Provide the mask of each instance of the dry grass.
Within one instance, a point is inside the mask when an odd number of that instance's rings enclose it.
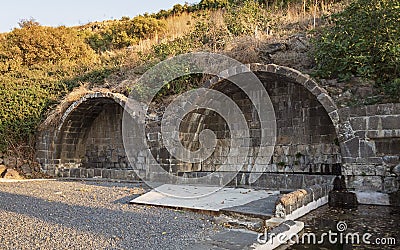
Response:
[[[156,35],[155,37],[150,39],[140,40],[138,45],[132,47],[134,51],[139,51],[144,52],[149,50],[154,45],[163,42],[170,41],[182,36],[186,33],[193,27],[194,23],[194,18],[192,13],[187,13],[185,12],[180,15],[176,15],[169,17],[165,19],[166,23],[166,28],[165,32],[161,35]]]
[[[181,15],[175,16],[170,17],[166,19],[167,24],[166,31],[161,40],[169,40],[174,39],[181,36],[189,30],[191,29],[194,24],[194,19],[193,14],[184,12]]]
[[[257,37],[253,36],[247,36],[234,38],[230,40],[225,37],[226,47],[222,52],[215,44],[211,49],[213,52],[225,54],[243,63],[265,62],[260,56],[260,52],[266,44],[286,42],[292,36],[299,33],[306,34],[315,27],[319,27],[325,25],[322,16],[331,14],[340,11],[348,4],[349,0],[344,0],[339,3],[333,4],[323,3],[319,0],[320,5],[316,8],[310,7],[305,9],[301,4],[294,4],[281,9],[277,8],[269,9],[271,18],[270,29],[262,32],[258,32]],[[124,54],[123,64],[120,71],[107,78],[107,86],[115,92],[123,93],[131,82],[140,77],[140,74],[144,73],[145,69],[140,70],[143,62],[138,53],[139,52],[144,55],[151,53],[152,46],[159,43],[175,39],[186,34],[192,29],[196,22],[202,19],[195,14],[182,13],[182,15],[172,16],[166,19],[167,24],[166,33],[162,36],[140,41],[140,44],[132,49],[120,51]],[[209,37],[213,39],[217,40],[219,36],[226,36],[228,32],[224,19],[225,10],[209,11],[202,21],[209,23]],[[298,64],[302,64],[304,58],[296,54],[292,55],[286,54],[282,54],[280,59],[274,58],[285,65],[285,60],[294,61],[299,61]],[[313,2],[315,0],[304,0]]]
[[[330,1],[325,1],[321,0],[317,1],[318,5],[315,5],[315,0],[304,0],[307,4],[305,9],[305,5],[297,4],[292,4],[288,6],[284,9],[279,9],[271,10],[272,19],[273,21],[272,30],[268,33],[269,37],[273,37],[277,38],[285,36],[289,36],[301,32],[307,32],[319,27],[325,25],[324,17],[341,11],[349,4],[350,0],[344,0],[338,3],[330,3]],[[309,3],[312,2],[313,4]]]
[[[261,40],[250,36],[244,36],[235,39],[230,43],[226,49],[226,50],[225,54],[230,57],[240,62],[245,64],[249,63],[260,62],[259,51]]]
[[[63,98],[56,107],[56,108],[51,110],[48,115],[45,116],[47,117],[39,126],[39,131],[43,130],[47,128],[57,126],[61,118],[64,113],[73,102],[77,101],[83,97],[88,94],[93,93],[99,92],[104,93],[110,92],[110,89],[98,88],[89,89],[86,85],[82,85],[76,88]]]
[[[326,25],[326,21],[322,18],[342,10],[349,4],[350,0],[344,0],[339,3],[331,4],[326,1],[319,0],[319,5],[304,9],[304,5],[298,4],[293,4],[281,9],[275,8],[270,10],[270,14],[271,20],[269,29],[263,32],[259,32],[258,37],[250,36],[235,38],[229,43],[224,53],[233,58],[243,63],[265,62],[265,59],[260,58],[260,53],[268,44],[277,43],[286,43],[295,36],[311,36],[309,31]],[[304,70],[303,66],[307,67],[312,64],[311,60],[303,53],[292,51],[284,51],[274,55],[273,61],[285,65],[299,69]],[[305,0],[306,2],[312,0]]]

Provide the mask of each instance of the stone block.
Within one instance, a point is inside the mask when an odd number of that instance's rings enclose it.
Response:
[[[377,116],[372,116],[368,118],[368,128],[369,132],[371,130],[377,130],[382,129],[382,124],[381,117]]]
[[[395,192],[399,190],[399,183],[400,183],[397,177],[385,177],[383,183],[383,191],[387,193],[390,193]]]
[[[353,107],[349,109],[350,113],[350,115],[351,117],[355,117],[366,116],[367,112],[366,114],[366,107]]]
[[[352,175],[363,176],[375,176],[376,174],[376,170],[374,165],[353,165],[352,168]]]
[[[360,139],[364,139],[364,141],[367,137],[367,131],[363,130],[359,131],[357,131],[353,134]]]
[[[386,103],[388,104],[381,104],[377,105],[377,109],[376,114],[379,115],[390,115],[395,111],[394,108],[394,104],[390,103]]]
[[[87,174],[87,178],[94,178],[95,177],[94,173],[94,169],[86,169]]]
[[[363,117],[355,117],[350,119],[350,122],[353,129],[354,130],[356,131],[365,130],[367,129],[367,118]]]
[[[378,176],[347,176],[347,188],[350,189],[354,189],[358,191],[382,191],[383,189],[383,181],[382,177]]]
[[[358,205],[358,203],[356,194],[352,192],[342,191],[330,191],[329,193],[328,200],[329,206],[339,208],[347,208],[345,209],[356,208]]]
[[[317,87],[317,85],[315,81],[311,79],[307,80],[304,84],[304,87],[308,89],[310,91]]]
[[[94,177],[102,177],[102,170],[103,169],[98,168],[94,169]]]
[[[58,169],[58,171],[61,176],[61,177],[66,178],[70,177],[70,169]]]
[[[111,174],[112,170],[108,169],[102,169],[101,174],[102,178],[109,179],[111,179]]]
[[[360,142],[358,138],[354,138],[342,143],[341,144],[341,148],[342,156],[345,157],[349,157],[356,158],[360,156]]]
[[[382,120],[382,128],[385,129],[400,129],[400,115],[396,115],[398,116],[385,116],[381,118]]]
[[[80,178],[81,176],[81,169],[79,168],[74,168],[70,169],[70,177],[76,178]]]
[[[302,188],[303,180],[303,179],[302,175],[288,174],[278,174],[275,176],[276,184],[278,187],[285,189],[293,189]]]
[[[383,164],[383,160],[382,157],[368,157],[366,160],[367,163],[370,164],[378,165]]]
[[[272,64],[268,64],[267,67],[266,71],[268,72],[275,73],[277,69],[277,65]]]
[[[369,141],[360,140],[360,157],[363,158],[373,157],[376,156],[375,151],[374,143],[368,142]]]

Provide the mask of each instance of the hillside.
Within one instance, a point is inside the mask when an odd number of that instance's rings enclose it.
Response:
[[[204,0],[194,5],[175,5],[170,10],[157,13],[87,24],[79,27],[45,27],[32,20],[21,21],[20,27],[9,33],[0,34],[0,94],[2,101],[0,109],[0,151],[11,150],[25,157],[32,157],[35,131],[46,116],[56,117],[73,101],[90,91],[105,89],[126,94],[135,86],[129,86],[130,80],[136,79],[154,64],[172,56],[193,51],[207,51],[225,54],[245,63],[255,62],[272,63],[292,67],[319,78],[335,98],[344,105],[357,105],[367,103],[397,101],[400,79],[398,67],[400,54],[398,18],[399,1],[356,0],[326,0],[322,1],[302,0],[274,0],[252,1]],[[364,11],[371,20],[388,10],[389,18],[380,26],[387,27],[386,36],[380,36],[381,29],[363,32],[379,38],[374,43],[387,45],[366,57],[360,51],[369,51],[368,44],[348,39],[346,43],[361,47],[358,51],[337,50],[342,55],[351,55],[343,59],[345,65],[328,63],[343,60],[339,55],[329,54],[333,47],[347,46],[331,36],[332,31],[340,33],[335,27],[343,29],[354,24],[343,22],[350,13],[361,13],[371,3],[375,3],[376,9]],[[163,95],[174,94],[196,86],[195,77],[191,82],[186,80],[164,91]],[[382,56],[381,61],[369,62],[377,55]],[[331,67],[339,69],[340,75]],[[341,17],[334,13],[344,13]],[[358,21],[363,22],[361,14]],[[51,123],[49,118],[46,124]]]

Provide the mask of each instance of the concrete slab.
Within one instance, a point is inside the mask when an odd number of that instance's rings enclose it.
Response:
[[[251,249],[253,245],[257,242],[258,234],[254,232],[245,230],[240,230],[230,229],[232,230],[227,230],[219,233],[213,236],[212,237],[201,242],[198,242],[191,246],[190,249],[209,250],[209,249],[218,250],[234,250]]]
[[[280,191],[257,190],[242,188],[223,188],[215,192],[212,192],[216,187],[211,187],[187,185],[180,185],[164,184],[158,188],[132,200],[131,203],[179,208],[184,208],[209,211],[218,212],[224,209],[242,206],[255,201],[278,195]],[[169,196],[162,192],[163,190],[167,190],[167,193],[174,193],[176,197]],[[199,193],[206,193],[209,189],[211,194],[204,196],[198,196]],[[264,211],[260,210],[263,213],[270,213],[267,206]],[[243,207],[235,209],[239,210],[247,210]],[[248,208],[249,212],[252,209],[257,210],[254,208]],[[249,207],[254,207],[251,203]],[[256,205],[259,203],[254,203],[252,204]],[[264,205],[267,201],[266,199]]]
[[[357,200],[359,204],[372,205],[390,205],[390,199],[388,194],[376,192],[355,192],[357,197]]]
[[[269,197],[256,200],[243,205],[225,208],[221,210],[222,212],[227,213],[235,213],[245,215],[252,217],[254,217],[266,219],[273,217],[273,214],[275,207],[276,200],[278,199],[278,194],[274,194],[276,195],[270,195]]]

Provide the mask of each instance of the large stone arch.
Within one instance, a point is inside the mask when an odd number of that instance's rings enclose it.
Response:
[[[245,94],[229,82],[229,78],[252,72],[256,74],[268,91],[274,91],[268,84],[284,85],[293,92],[299,91],[296,101],[305,101],[314,106],[306,111],[312,113],[307,122],[311,123],[318,121],[312,126],[316,129],[305,135],[310,136],[309,140],[297,141],[298,147],[292,147],[285,145],[284,138],[279,138],[278,132],[278,145],[282,158],[273,158],[272,162],[268,162],[267,173],[277,173],[280,177],[275,179],[276,183],[272,186],[279,187],[279,181],[288,184],[281,188],[289,188],[305,186],[304,176],[310,173],[322,175],[340,174],[340,166],[342,162],[339,144],[345,139],[341,135],[343,128],[338,113],[338,108],[329,94],[312,79],[296,70],[289,68],[271,64],[267,65],[259,64],[250,64],[239,67],[228,69],[204,84],[203,87],[216,89],[224,93],[237,102],[245,116],[249,118],[248,122],[251,134],[252,143],[257,144],[259,133],[257,124],[252,122],[254,112],[251,108],[251,104]],[[225,140],[229,133],[223,119],[214,112],[203,110],[197,110],[187,115],[182,121],[180,131],[182,143],[192,150],[196,150],[199,145],[197,141],[199,131],[210,129],[215,131],[218,141],[216,150],[214,155],[202,163],[186,164],[171,157],[161,143],[153,145],[153,156],[163,165],[164,169],[174,173],[190,176],[201,176],[206,172],[218,170],[218,166],[226,157]],[[252,153],[255,155],[249,155],[249,164],[242,169],[246,171],[257,171],[257,165],[252,161],[258,152]],[[296,183],[292,185],[287,183],[291,181],[289,177],[280,181],[281,173],[303,174],[294,178]],[[299,158],[305,158],[307,150],[316,150],[311,157],[305,160]],[[349,137],[355,136],[350,127],[344,127]],[[287,143],[291,143],[290,140],[297,139],[297,135],[292,135]],[[327,177],[324,181],[330,181],[332,177]],[[283,131],[293,129],[287,126]],[[312,177],[311,184],[317,181]],[[160,132],[156,131],[154,137]],[[317,154],[320,159],[315,159]],[[317,148],[318,144],[324,144]],[[303,161],[298,165],[297,161]],[[280,100],[274,103],[279,104]],[[301,128],[306,129],[307,125]],[[320,130],[321,125],[324,131]],[[283,106],[287,104],[282,102]]]
[[[325,173],[338,173],[338,171],[332,171],[332,164],[341,165],[343,162],[341,150],[343,144],[349,140],[354,138],[354,133],[351,126],[346,126],[347,122],[340,118],[338,108],[333,99],[329,96],[328,92],[309,76],[291,68],[272,64],[265,65],[257,63],[254,63],[233,69],[229,69],[221,73],[220,76],[214,78],[204,85],[205,87],[214,88],[218,88],[218,85],[224,82],[224,78],[228,79],[244,73],[249,70],[257,76],[263,84],[272,99],[277,117],[278,121],[277,145],[275,151],[279,151],[279,147],[285,146],[280,139],[281,127],[279,113],[281,112],[278,106],[284,106],[285,116],[293,117],[291,113],[297,112],[296,108],[289,108],[294,105],[285,100],[285,96],[277,95],[279,88],[292,88],[288,94],[289,96],[297,93],[292,93],[297,91],[302,94],[298,100],[304,101],[311,100],[317,110],[309,109],[315,114],[310,114],[310,122],[304,127],[306,135],[308,127],[312,138],[310,144],[314,139],[314,134],[317,140],[315,144],[328,142],[326,140],[318,141],[318,136],[325,136],[328,130],[330,129],[330,140],[334,139],[332,147],[322,148],[320,154],[326,154],[326,148],[335,148],[336,153],[339,158],[331,160],[323,159],[318,160],[318,165],[311,171]],[[298,137],[302,137],[302,133],[295,134],[289,140],[295,139]],[[289,130],[296,130],[294,126],[289,126]],[[280,154],[285,153],[281,147],[280,152],[274,152]],[[335,131],[328,127],[332,124]],[[303,109],[307,109],[308,103]],[[329,164],[331,168],[326,170]],[[295,101],[292,96],[292,100],[288,101]],[[303,153],[300,149],[298,152]]]
[[[324,108],[338,132],[339,132],[340,123],[338,111],[338,107],[325,89],[318,85],[316,81],[312,79],[309,75],[304,74],[299,71],[292,68],[277,65],[273,64],[267,64],[254,63],[250,64],[247,64],[242,67],[228,69],[223,72],[221,72],[219,76],[212,78],[211,80],[204,84],[204,87],[211,88],[225,79],[249,71],[249,70],[254,73],[261,72],[269,73],[281,76],[302,86],[306,89],[313,95],[314,95]],[[353,132],[349,130],[349,133],[354,134]]]

